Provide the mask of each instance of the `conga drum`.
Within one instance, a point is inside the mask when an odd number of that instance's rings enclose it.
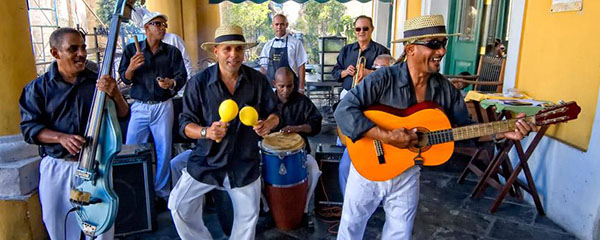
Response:
[[[295,133],[288,134],[278,132],[267,135],[260,144],[262,159],[262,175],[266,184],[266,195],[276,227],[282,230],[291,230],[299,227],[301,223],[307,196],[308,190],[305,144],[301,136]]]

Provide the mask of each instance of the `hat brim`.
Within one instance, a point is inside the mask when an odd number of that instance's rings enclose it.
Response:
[[[162,14],[159,14],[151,18],[146,20],[147,21],[143,21],[142,28],[147,24],[153,20],[157,18],[161,17],[165,19],[165,21],[168,21],[168,17],[166,15]],[[147,14],[149,14],[148,12]]]
[[[400,43],[409,42],[415,40],[426,38],[435,37],[447,37],[458,36],[462,34],[460,33],[454,33],[450,34],[444,33],[438,33],[434,34],[428,34],[424,35],[416,36],[405,38],[398,39],[391,42],[392,43]]]
[[[201,45],[201,48],[207,51],[212,51],[215,46],[218,45],[243,45],[246,49],[254,47],[258,45],[258,43],[254,42],[250,42],[232,41],[225,41],[217,43],[215,42],[206,42]]]

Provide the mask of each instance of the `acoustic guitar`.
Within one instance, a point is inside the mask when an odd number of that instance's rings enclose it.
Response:
[[[412,129],[417,127],[418,144],[412,147],[401,149],[367,137],[362,138],[353,143],[348,137],[346,143],[352,163],[358,172],[364,177],[373,181],[384,181],[394,178],[409,168],[415,165],[434,166],[443,164],[449,160],[454,150],[454,141],[459,141],[514,130],[518,119],[514,119],[452,128],[450,121],[438,105],[432,102],[423,102],[402,110],[383,105],[373,105],[363,112],[365,116],[382,129],[390,130],[401,128]],[[524,117],[525,121],[539,126],[558,123],[576,119],[581,109],[575,102],[570,102],[560,105],[543,109],[534,116]]]

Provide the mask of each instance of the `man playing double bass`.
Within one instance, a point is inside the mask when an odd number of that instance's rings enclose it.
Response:
[[[118,117],[126,117],[129,112],[129,107],[117,87],[116,82],[111,76],[105,75],[97,80],[97,73],[86,68],[86,45],[82,34],[73,28],[59,28],[52,33],[49,40],[51,54],[57,60],[50,65],[49,71],[27,84],[24,88],[19,101],[21,116],[20,128],[26,142],[39,145],[42,158],[40,165],[40,173],[39,194],[42,210],[42,218],[51,239],[79,239],[81,231],[73,213],[65,220],[67,213],[73,207],[69,201],[71,182],[78,165],[78,155],[85,141],[83,137],[93,99],[95,88],[103,91],[115,101]],[[113,239],[114,228],[101,235],[101,239]]]

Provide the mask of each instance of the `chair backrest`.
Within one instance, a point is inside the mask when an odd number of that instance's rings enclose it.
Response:
[[[485,55],[480,58],[478,73],[479,77],[477,81],[482,82],[498,82],[502,83],[504,75],[505,59],[501,57],[497,57]],[[502,84],[495,86],[489,86],[474,84],[474,89],[481,92],[502,92]]]

